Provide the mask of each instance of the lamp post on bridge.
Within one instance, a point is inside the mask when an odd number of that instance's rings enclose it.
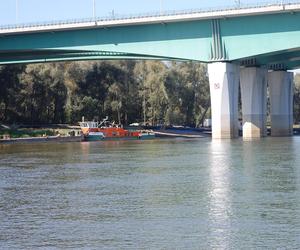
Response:
[[[239,0],[235,0],[235,2],[238,8],[240,7],[241,3],[241,1]]]
[[[95,21],[96,17],[96,0],[93,0],[93,18]]]
[[[18,10],[18,6],[19,8],[18,4],[18,0],[16,0],[15,5],[16,10],[15,17],[16,21],[15,19],[16,23],[18,23],[18,18],[19,20],[18,15],[19,15]]]

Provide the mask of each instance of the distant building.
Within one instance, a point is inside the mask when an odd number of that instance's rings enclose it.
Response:
[[[205,119],[203,125],[205,127],[211,127],[212,123],[211,119]]]

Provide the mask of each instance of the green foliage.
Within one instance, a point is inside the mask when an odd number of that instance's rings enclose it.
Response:
[[[187,125],[198,126],[202,124],[209,108],[210,108],[210,103],[209,86],[206,67],[202,64],[189,62],[187,63],[173,63],[170,68],[166,83],[167,91],[169,93],[169,101],[168,110],[166,118],[166,122],[170,124]]]
[[[34,137],[51,136],[55,135],[54,131],[52,130],[46,130],[23,129],[8,129],[4,130],[0,130],[0,138],[4,135],[9,135],[10,138],[17,138]]]
[[[112,120],[124,124],[135,122],[143,122],[154,125],[159,124],[169,124],[199,126],[208,114],[210,105],[209,90],[206,68],[203,64],[189,62],[181,63],[154,61],[131,61],[72,62],[0,67],[0,121],[10,123],[76,123],[84,116],[86,120],[101,119],[107,116]]]
[[[145,122],[151,123],[152,125],[163,122],[166,113],[166,109],[168,104],[168,96],[166,92],[165,82],[167,75],[167,68],[165,64],[159,61],[143,61],[136,64],[135,72],[138,76],[139,90],[140,88],[139,96],[143,101],[144,116]]]
[[[300,121],[300,74],[296,74],[295,79],[294,96],[294,119],[295,123],[299,123]]]
[[[28,65],[25,69],[19,76],[19,86],[18,91],[15,96],[18,105],[14,107],[17,114],[18,114],[17,121],[23,121],[33,123],[64,123],[64,114],[65,102],[67,94],[67,90],[64,83],[63,72],[59,64],[38,64],[36,65]]]
[[[18,96],[20,92],[20,85],[18,77],[20,73],[24,70],[25,66],[18,66],[10,65],[8,66],[4,66],[0,67],[0,121],[4,121],[17,120],[19,116],[18,111],[14,108],[19,105],[18,100]]]

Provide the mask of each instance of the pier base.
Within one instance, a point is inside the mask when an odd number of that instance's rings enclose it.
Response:
[[[258,138],[263,137],[267,135],[266,124],[266,117],[267,95],[267,79],[268,73],[267,69],[260,68],[254,67],[249,68],[245,68],[241,69],[240,80],[242,105],[243,121],[243,138]]]
[[[210,86],[211,101],[212,123],[212,137],[220,139],[221,138],[233,138],[238,137],[238,97],[239,75],[239,66],[234,64],[221,62],[214,63],[208,64],[208,70]]]
[[[268,77],[269,79],[270,101],[271,107],[271,136],[291,136],[293,133],[293,91],[294,93],[293,86],[294,88],[293,81],[293,73],[284,71],[273,71],[275,72],[270,72]]]

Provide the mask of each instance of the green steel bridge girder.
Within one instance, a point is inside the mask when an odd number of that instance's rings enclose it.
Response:
[[[300,66],[300,12],[285,12],[283,13],[248,16],[231,17],[219,19],[186,21],[180,21],[172,23],[150,24],[119,26],[104,28],[96,28],[53,31],[43,31],[34,33],[4,34],[0,35],[0,64],[74,60],[117,59],[132,59],[191,60],[205,62],[226,61],[238,63],[247,66],[254,66],[281,64],[287,69],[293,69]]]
[[[75,55],[77,56],[70,55],[69,56],[59,57],[54,57],[50,58],[50,57],[45,58],[45,57],[41,58],[21,59],[12,59],[14,58],[3,60],[2,62],[0,59],[0,65],[17,64],[21,64],[42,63],[60,62],[67,61],[78,61],[109,60],[165,60],[172,61],[170,60],[182,61],[186,61],[182,59],[168,58],[164,58],[145,56],[139,55],[133,56],[129,56],[121,55],[113,57],[114,56],[83,56]]]
[[[49,62],[70,61],[93,60],[110,60],[124,59],[132,60],[130,59],[138,60],[136,59],[151,60],[183,60],[179,58],[168,58],[154,57],[147,55],[129,54],[125,53],[109,52],[68,52],[60,53],[57,51],[52,52],[48,51],[48,53],[42,52],[44,53],[22,53],[18,54],[14,53],[12,54],[8,54],[4,57],[0,57],[0,65],[12,64],[25,63],[42,63]]]

